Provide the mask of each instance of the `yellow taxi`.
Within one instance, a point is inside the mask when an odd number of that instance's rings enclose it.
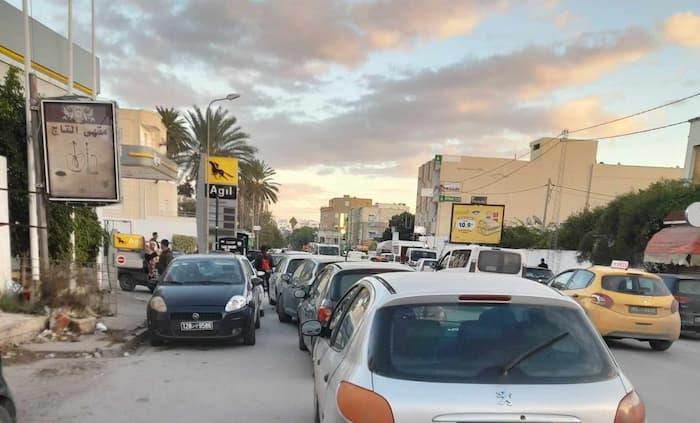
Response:
[[[653,350],[666,351],[680,336],[680,319],[678,303],[659,276],[641,270],[629,269],[625,261],[614,261],[611,266],[594,266],[587,269],[571,269],[558,274],[549,282],[550,286],[573,298],[581,305],[601,335],[606,338],[630,338],[648,342]]]

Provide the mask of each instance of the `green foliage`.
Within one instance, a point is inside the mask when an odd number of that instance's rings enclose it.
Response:
[[[549,232],[544,232],[538,228],[522,225],[517,225],[513,226],[505,226],[503,229],[501,241],[501,246],[505,248],[527,249],[548,248]]]
[[[39,315],[45,313],[43,304],[39,303],[31,303],[11,294],[7,293],[0,296],[0,311],[9,313],[35,314]]]
[[[160,116],[162,124],[166,129],[166,142],[167,156],[172,159],[176,157],[186,149],[188,134],[184,124],[184,122],[179,112],[173,108],[168,108],[157,105],[156,109]]]
[[[171,241],[173,250],[189,254],[193,253],[197,247],[196,237],[178,234],[174,234]]]
[[[26,127],[24,107],[24,98],[18,69],[11,66],[0,86],[0,155],[7,157],[8,183],[9,221],[13,223],[10,227],[11,251],[12,255],[26,255],[29,249],[28,240],[28,229],[27,160]]]
[[[74,227],[74,223],[71,218],[72,207],[62,203],[48,202],[47,207],[48,235],[48,243],[50,258],[55,261],[69,261],[72,257],[72,251],[70,243],[70,235]]]
[[[307,244],[314,241],[316,238],[316,229],[307,226],[303,226],[292,231],[288,238],[288,243],[292,248],[296,250],[300,250]]]
[[[178,185],[177,188],[177,194],[188,198],[193,198],[195,194],[195,189],[192,184],[188,182],[184,182],[184,183]]]
[[[96,259],[103,241],[103,235],[101,226],[93,207],[84,206],[76,206],[74,209],[75,246],[76,250],[75,257],[77,262],[84,263],[94,263]]]
[[[382,235],[382,239],[383,241],[392,239],[392,227],[396,229],[399,233],[399,240],[413,240],[415,216],[407,211],[400,214],[392,216],[389,222],[389,226]]]
[[[192,199],[184,199],[178,202],[178,209],[182,216],[195,216],[196,212],[196,201]]]
[[[75,261],[82,263],[94,263],[96,259],[104,237],[103,232],[96,214],[93,208],[86,206],[74,206],[61,203],[50,203],[47,206],[49,255],[51,259],[57,261],[70,261],[72,257],[72,249],[70,243],[71,232],[75,231]],[[75,220],[70,219],[73,212]]]
[[[281,248],[286,246],[286,242],[274,220],[269,219],[261,226],[261,230],[259,234],[260,238],[260,246],[265,245],[271,248]]]
[[[594,230],[595,226],[604,210],[603,206],[590,210],[585,210],[570,216],[561,224],[558,239],[558,247],[562,249],[571,250],[576,250],[580,248],[583,238],[589,233]]]

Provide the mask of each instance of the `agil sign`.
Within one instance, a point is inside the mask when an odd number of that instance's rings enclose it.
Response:
[[[236,199],[237,190],[235,189],[238,187],[231,185],[224,185],[210,184],[208,187],[208,197],[211,198],[226,199],[231,200]]]

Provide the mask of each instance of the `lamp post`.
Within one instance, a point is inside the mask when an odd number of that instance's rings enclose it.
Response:
[[[208,202],[208,195],[205,188],[206,182],[206,160],[211,151],[210,140],[210,125],[211,121],[210,114],[210,110],[213,104],[220,101],[232,101],[240,97],[240,94],[234,93],[230,93],[224,97],[211,100],[208,105],[206,111],[206,128],[207,132],[206,139],[206,151],[200,144],[200,159],[197,183],[197,236],[198,252],[205,253],[209,251],[208,232],[209,215]],[[218,211],[218,203],[217,205],[217,213]]]

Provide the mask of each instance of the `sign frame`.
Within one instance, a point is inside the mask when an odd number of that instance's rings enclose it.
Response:
[[[55,99],[48,98],[40,100],[40,110],[44,167],[44,177],[45,191],[50,201],[82,203],[112,204],[121,202],[120,177],[119,136],[117,132],[118,110],[118,104],[114,101],[99,101],[75,99]],[[108,105],[112,114],[112,142],[114,158],[114,170],[115,192],[113,197],[107,198],[75,197],[77,196],[66,197],[53,195],[51,191],[50,180],[50,168],[48,148],[47,129],[47,122],[45,118],[45,105],[50,103],[64,103],[89,106],[90,105]]]
[[[505,204],[490,204],[468,203],[452,203],[450,219],[449,239],[449,243],[456,244],[476,244],[499,245],[502,241],[502,235],[505,224]],[[471,206],[481,208],[500,208],[501,214],[501,227],[499,233],[498,242],[490,242],[456,241],[453,237],[455,208],[460,206]]]

